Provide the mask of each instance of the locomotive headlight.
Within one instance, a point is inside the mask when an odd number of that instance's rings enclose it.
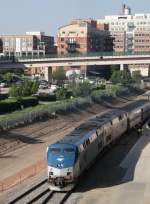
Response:
[[[57,167],[62,168],[63,168],[63,164],[57,164]]]

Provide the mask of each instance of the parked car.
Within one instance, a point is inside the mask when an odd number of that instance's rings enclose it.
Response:
[[[39,89],[48,89],[48,85],[42,84],[40,84],[39,87]]]
[[[2,88],[9,87],[10,86],[10,82],[6,81],[2,81],[0,84],[1,89]]]

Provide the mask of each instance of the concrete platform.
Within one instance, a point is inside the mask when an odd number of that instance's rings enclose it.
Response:
[[[122,180],[122,184],[118,186],[113,194],[110,199],[110,204],[150,204],[150,131],[147,135],[147,133],[142,136],[135,145],[120,165],[120,167],[128,169],[125,175]]]

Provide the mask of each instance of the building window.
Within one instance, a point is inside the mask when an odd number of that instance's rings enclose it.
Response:
[[[80,48],[84,49],[82,48],[85,48],[85,45],[81,44],[80,47]]]
[[[76,32],[72,31],[70,31],[69,34],[76,34]]]
[[[61,38],[61,41],[64,41],[64,38]]]

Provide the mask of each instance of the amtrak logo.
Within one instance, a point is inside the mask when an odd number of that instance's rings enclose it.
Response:
[[[58,162],[59,160],[60,162],[64,160],[64,158],[57,158]]]

